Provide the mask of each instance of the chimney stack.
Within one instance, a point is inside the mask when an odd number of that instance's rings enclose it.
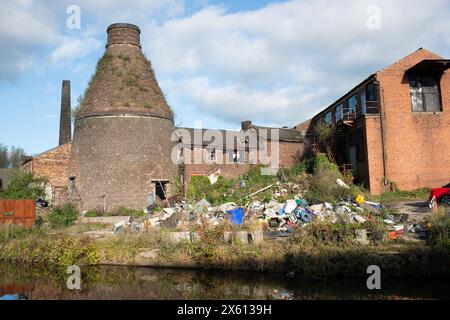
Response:
[[[249,130],[252,126],[252,121],[246,120],[248,121],[245,121],[241,122],[241,128],[244,132],[245,131]]]
[[[113,45],[133,45],[141,48],[140,39],[140,35],[141,31],[140,28],[132,24],[124,23],[116,23],[109,26],[107,30],[108,38],[106,48],[107,48]]]
[[[64,80],[62,83],[61,106],[60,123],[59,141],[59,145],[62,145],[71,142],[71,94],[70,81]]]

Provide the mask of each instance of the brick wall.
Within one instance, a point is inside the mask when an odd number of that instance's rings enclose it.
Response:
[[[383,184],[383,164],[382,141],[380,120],[380,116],[371,116],[365,118],[365,130],[366,144],[367,166],[369,169],[367,178],[368,182],[368,186],[372,194],[379,194],[383,193],[384,189]]]
[[[208,175],[219,170],[220,170],[220,175],[226,178],[235,178],[244,175],[251,167],[248,160],[249,158],[249,152],[246,152],[245,163],[235,164],[227,164],[225,163],[229,156],[229,152],[218,149],[216,149],[217,163],[212,162],[208,163],[194,164],[194,155],[198,159],[207,159],[208,151],[204,148],[195,147],[193,150],[185,149],[184,156],[187,159],[191,159],[191,164],[185,164],[184,174],[185,184],[188,185],[191,176],[200,175]],[[299,158],[304,153],[304,144],[300,143],[286,142],[279,142],[279,163],[280,167],[290,167],[297,163]],[[267,154],[270,158],[272,145],[269,141],[267,148],[269,150]]]
[[[46,181],[46,185],[45,189],[46,193],[46,198],[54,205],[59,205],[64,204],[67,199],[67,193],[71,147],[71,143],[67,143],[45,152],[35,157],[23,165],[22,170],[42,178]]]
[[[55,187],[66,187],[68,183],[68,173],[70,158],[71,147],[71,143],[67,143],[56,148],[52,149],[37,156],[32,159],[31,172],[36,175],[45,179],[51,185]]]
[[[385,133],[385,144],[387,161],[386,166],[387,180],[395,183],[400,189],[409,190],[425,187],[438,187],[450,182],[450,150],[447,145],[450,140],[450,74],[448,70],[441,79],[441,87],[443,111],[436,113],[413,113],[412,108],[408,81],[404,76],[406,70],[425,59],[443,59],[437,55],[426,50],[420,50],[406,58],[381,71],[377,75],[380,85],[384,111],[382,115]],[[369,161],[371,190],[376,193],[381,191],[380,183],[382,179],[382,159],[380,155],[381,142],[379,133],[380,127],[379,122],[373,119],[366,119],[366,128],[370,157]]]
[[[81,209],[99,209],[114,210],[120,207],[125,207],[135,209],[143,209],[146,205],[147,194],[155,191],[154,180],[171,181],[169,188],[174,188],[174,183],[177,173],[177,168],[171,159],[172,145],[170,140],[173,129],[173,121],[148,117],[135,117],[96,117],[77,120],[75,131],[74,142],[72,149],[71,170],[70,175],[76,177],[76,188],[81,198]],[[173,193],[169,189],[168,194]]]

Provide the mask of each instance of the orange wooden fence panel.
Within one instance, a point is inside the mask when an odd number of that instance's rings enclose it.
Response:
[[[22,199],[20,200],[0,200],[0,225],[8,223],[19,225],[29,228],[35,224],[36,216],[36,206],[34,200]]]

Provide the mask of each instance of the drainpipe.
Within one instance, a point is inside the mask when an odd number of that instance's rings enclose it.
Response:
[[[387,168],[387,160],[386,156],[385,143],[386,138],[385,137],[384,117],[384,108],[385,104],[384,95],[384,91],[380,84],[378,80],[375,80],[375,83],[378,85],[380,98],[380,118],[381,140],[382,147],[383,167],[383,182],[384,186],[388,185]]]

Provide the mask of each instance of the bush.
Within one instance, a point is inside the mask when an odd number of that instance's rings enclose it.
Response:
[[[188,199],[193,200],[199,200],[204,199],[207,197],[211,190],[211,185],[210,181],[208,177],[202,176],[193,176],[190,181],[188,189],[187,194]]]
[[[0,192],[0,198],[7,199],[36,199],[45,197],[44,182],[42,179],[34,177],[33,175],[19,170],[16,170],[11,173],[10,180],[9,184],[3,192]]]
[[[361,225],[355,224],[334,224],[330,222],[324,222],[316,221],[303,228],[299,229],[299,230],[295,238],[298,241],[315,243],[343,245],[347,245],[355,242],[355,230],[362,229]]]
[[[450,213],[442,212],[433,216],[430,221],[430,236],[428,242],[432,245],[446,247],[450,249]]]
[[[324,122],[322,122],[314,126],[314,132],[315,136],[319,143],[320,142],[324,142],[328,140],[331,136],[333,133],[333,127]]]
[[[329,161],[327,157],[321,155],[314,158],[314,171],[310,183],[310,187],[304,197],[311,202],[327,202],[336,203],[339,199],[341,197],[349,193],[347,189],[339,186],[336,182],[337,179],[343,179],[342,174],[341,174],[337,165]]]
[[[71,203],[67,203],[62,207],[56,207],[52,209],[47,218],[50,225],[53,228],[69,227],[76,221],[78,214],[75,208]]]

